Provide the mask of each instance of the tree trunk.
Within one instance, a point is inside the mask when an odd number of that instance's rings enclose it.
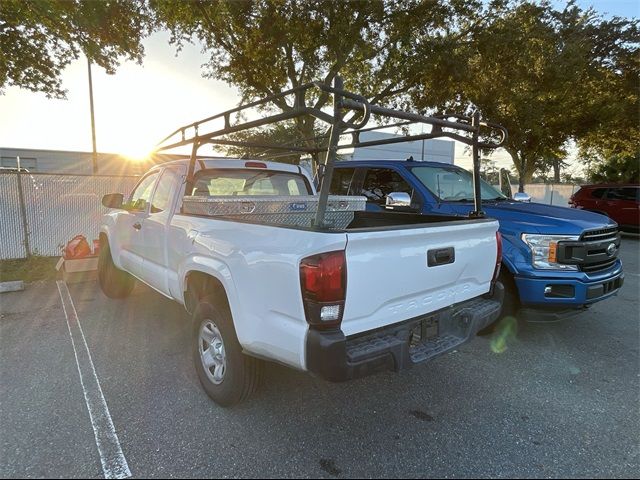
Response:
[[[531,182],[536,169],[536,164],[532,161],[528,162],[526,158],[513,149],[506,149],[510,155],[518,173],[518,192],[522,193],[526,184]]]
[[[296,118],[297,127],[302,139],[302,145],[308,148],[315,148],[318,141],[315,138],[315,129],[314,131],[315,119],[312,117]],[[323,157],[317,154],[312,154],[312,173],[315,174],[319,163],[323,163]],[[318,140],[322,141],[322,139]]]
[[[507,151],[511,157],[514,164],[518,173],[518,192],[523,193],[524,189],[526,170],[526,162],[520,157],[516,151],[511,149],[507,148]]]
[[[552,165],[554,173],[554,183],[560,183],[560,161],[557,157],[552,160]]]

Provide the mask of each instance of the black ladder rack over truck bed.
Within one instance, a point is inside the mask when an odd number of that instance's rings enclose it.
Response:
[[[187,178],[187,191],[192,191],[195,166],[199,147],[206,144],[230,145],[263,148],[299,153],[314,154],[327,152],[321,184],[317,211],[314,225],[319,228],[325,226],[325,215],[335,159],[341,135],[351,134],[351,143],[341,144],[339,148],[356,148],[446,137],[472,146],[474,187],[474,210],[470,213],[470,217],[483,217],[480,188],[480,166],[479,155],[480,149],[494,149],[504,145],[508,131],[500,125],[481,120],[478,111],[471,117],[456,115],[426,116],[401,110],[386,108],[368,102],[365,98],[344,89],[341,77],[337,76],[333,86],[318,82],[308,83],[275,95],[231,109],[178,128],[158,143],[156,151],[160,152],[187,145],[192,146]],[[305,116],[311,116],[330,126],[328,148],[300,146],[274,145],[230,140],[224,137],[230,134],[298,118]],[[359,138],[359,133],[365,130],[369,131],[398,126],[406,126],[413,124],[425,124],[432,127],[429,133],[362,142]],[[284,112],[249,121],[239,120],[232,125],[231,117],[258,107],[268,106],[274,99],[294,98],[293,107]],[[310,90],[333,96],[333,114],[306,105],[305,97]],[[366,128],[373,116],[402,121],[395,124],[382,123]],[[223,122],[223,127],[215,129],[211,126],[216,122]],[[349,120],[345,120],[345,112],[354,112]],[[210,127],[208,133],[200,133],[204,126]]]

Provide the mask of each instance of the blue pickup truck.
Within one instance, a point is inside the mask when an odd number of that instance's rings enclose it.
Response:
[[[535,203],[514,201],[484,181],[481,183],[482,207],[487,216],[499,219],[503,243],[503,267],[500,275],[506,291],[503,315],[516,315],[518,319],[530,321],[554,321],[578,312],[592,304],[615,295],[623,285],[624,277],[621,261],[617,258],[620,241],[617,224],[606,216],[579,210]],[[331,185],[331,193],[338,195],[364,195],[368,198],[367,209],[372,211],[393,210],[434,214],[467,216],[473,209],[473,176],[462,168],[444,163],[389,160],[336,162]]]

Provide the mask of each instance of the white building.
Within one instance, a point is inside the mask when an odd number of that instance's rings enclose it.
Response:
[[[0,167],[17,167],[17,157],[20,157],[21,166],[34,173],[80,174],[85,175],[91,175],[93,170],[92,165],[92,152],[16,148],[0,147]],[[184,155],[154,154],[148,160],[134,162],[119,154],[98,152],[98,174],[105,175],[139,175],[143,173],[155,164],[178,158],[184,158]]]
[[[429,161],[453,164],[455,155],[455,141],[436,139],[429,139],[429,140],[398,143],[358,148],[351,151],[339,152],[341,157],[350,160],[405,160],[412,156],[415,161]],[[380,140],[400,137],[402,136],[389,133],[379,132],[364,132],[360,134],[360,142]]]

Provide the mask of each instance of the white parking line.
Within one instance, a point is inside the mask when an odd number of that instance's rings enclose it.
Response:
[[[70,335],[85,400],[93,428],[96,443],[102,466],[104,477],[108,479],[117,479],[131,477],[131,473],[119,442],[95,369],[77,313],[67,286],[65,282],[58,280],[57,285],[62,303]]]

